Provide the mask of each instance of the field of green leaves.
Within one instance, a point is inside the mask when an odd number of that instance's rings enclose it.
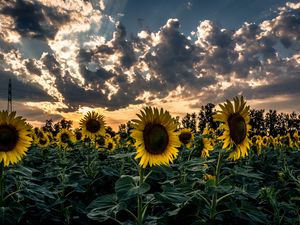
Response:
[[[52,224],[80,224],[84,225],[105,224],[148,224],[169,225],[226,224],[300,224],[300,157],[298,132],[300,117],[295,117],[294,125],[286,120],[284,133],[277,127],[280,120],[276,112],[272,124],[269,119],[272,112],[263,117],[263,112],[253,110],[249,112],[250,117],[251,131],[243,136],[241,132],[249,132],[243,126],[236,135],[232,129],[232,121],[247,122],[246,115],[244,120],[237,116],[238,109],[228,120],[229,128],[228,137],[232,135],[233,145],[228,148],[225,143],[227,139],[222,139],[224,128],[220,129],[216,119],[212,119],[213,107],[202,108],[201,120],[197,129],[186,121],[193,121],[186,117],[178,124],[176,133],[181,143],[174,149],[166,145],[172,154],[170,160],[165,154],[159,164],[155,163],[160,152],[153,152],[155,148],[162,151],[161,144],[158,148],[156,143],[171,143],[173,139],[167,125],[165,129],[161,128],[166,122],[167,114],[150,109],[139,115],[141,120],[120,126],[119,132],[115,133],[108,129],[100,135],[85,136],[84,127],[90,125],[87,118],[82,122],[83,130],[70,130],[70,125],[63,121],[55,126],[48,122],[44,128],[32,130],[33,141],[26,154],[18,163],[11,163],[4,167],[5,157],[0,155],[2,161],[0,186],[0,224]],[[1,133],[10,129],[7,125],[0,125],[0,144],[6,148],[1,153],[7,153],[8,145]],[[139,128],[142,132],[144,150],[140,150],[144,155],[137,159],[139,146],[137,137]],[[242,141],[247,137],[249,138],[250,148],[246,148],[244,156]],[[170,136],[151,136],[150,131],[164,132]],[[233,149],[241,144],[241,152],[231,158]],[[149,128],[149,121],[156,121],[154,127]],[[159,116],[162,120],[154,120],[155,116]],[[140,125],[147,120],[146,126]],[[276,128],[270,130],[270,124]],[[147,155],[145,150],[152,154]]]

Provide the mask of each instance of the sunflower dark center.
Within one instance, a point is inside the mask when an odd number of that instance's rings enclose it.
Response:
[[[45,145],[47,142],[47,140],[42,138],[43,139],[39,139],[39,142],[41,145]]]
[[[166,129],[163,125],[159,124],[149,124],[145,126],[143,133],[143,137],[146,150],[148,152],[152,154],[159,154],[163,153],[166,149],[168,145],[169,141],[169,138],[168,133]]]
[[[233,114],[229,117],[228,121],[230,133],[230,137],[231,137],[235,144],[239,144],[245,139],[247,134],[247,130],[246,123],[243,117],[244,116],[242,116],[238,114]]]
[[[61,136],[61,142],[63,143],[67,143],[69,140],[69,135],[67,133],[63,133]]]
[[[18,142],[19,136],[18,132],[15,127],[8,125],[0,125],[0,151],[7,152],[11,151],[14,149]]]
[[[38,136],[37,134],[38,138],[44,138],[44,134],[42,132],[38,132]]]
[[[190,141],[192,137],[192,134],[189,132],[182,132],[181,134],[180,132],[179,139],[183,144],[188,144]]]
[[[99,121],[94,119],[89,119],[86,123],[86,128],[89,132],[94,133],[98,132],[100,129],[101,125]]]
[[[110,150],[113,148],[113,144],[110,142],[109,142],[107,148],[108,146],[109,151]]]

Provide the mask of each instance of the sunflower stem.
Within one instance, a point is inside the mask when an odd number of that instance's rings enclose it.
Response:
[[[143,203],[142,194],[138,193],[137,200],[137,225],[142,225],[143,223],[143,219],[144,215],[143,210]],[[144,181],[144,168],[140,167],[139,168],[139,174],[140,178],[139,183],[139,187],[141,187]]]
[[[211,222],[213,222],[215,221],[215,217],[217,214],[216,210],[218,202],[218,197],[216,192],[214,192],[212,198],[211,203],[210,214],[210,218]],[[220,172],[222,157],[222,150],[220,150],[218,155],[217,166],[216,164],[215,174],[216,178],[215,183],[215,187],[217,188],[219,184],[219,180]]]

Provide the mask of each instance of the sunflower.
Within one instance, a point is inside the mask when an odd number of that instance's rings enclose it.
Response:
[[[292,148],[293,146],[292,140],[289,134],[289,133],[286,135],[284,135],[279,138],[281,139],[279,139],[282,146],[288,147]]]
[[[116,134],[116,135],[112,137],[112,139],[114,142],[116,146],[120,147],[121,146],[122,138],[120,134]]]
[[[216,180],[216,176],[206,173],[203,175],[203,179],[206,181],[211,181],[215,182]]]
[[[10,164],[14,164],[21,160],[26,153],[31,144],[32,140],[30,128],[26,123],[24,119],[20,116],[16,117],[16,112],[9,113],[6,111],[1,111],[0,114],[0,162],[3,162],[4,166],[9,166]]]
[[[68,146],[70,143],[74,143],[76,141],[76,137],[75,136],[72,132],[72,131],[65,129],[61,129],[57,135],[56,136],[56,142],[58,146],[63,147],[63,148]]]
[[[234,146],[234,150],[230,154],[228,159],[238,160],[240,157],[244,157],[248,155],[248,151],[250,148],[251,142],[248,137],[251,126],[249,125],[250,121],[249,110],[249,106],[246,106],[246,102],[244,100],[243,96],[239,97],[235,97],[233,105],[228,99],[224,105],[221,104],[219,105],[222,111],[218,111],[218,113],[213,116],[214,121],[218,121],[224,123],[218,127],[224,131],[222,135],[218,139],[223,141],[223,149],[230,149]]]
[[[136,140],[135,145],[137,150],[137,154],[135,159],[140,159],[139,165],[145,168],[149,163],[150,167],[158,165],[167,165],[171,162],[177,157],[178,153],[177,147],[180,147],[181,144],[178,137],[178,133],[176,131],[176,125],[169,112],[162,109],[159,110],[158,108],[146,107],[137,115],[141,120],[133,120],[134,124],[134,128],[131,132],[131,136]]]
[[[213,150],[213,147],[211,141],[207,138],[202,137],[198,142],[197,147],[197,148],[200,153],[201,157],[206,158],[204,157],[209,157],[209,152]]]
[[[251,139],[252,145],[253,143],[253,148],[256,154],[259,155],[261,154],[262,148],[262,137],[259,135],[254,135]]]
[[[102,136],[100,135],[96,137],[95,142],[96,148],[99,150],[101,150],[105,147],[106,143],[105,136]]]
[[[264,136],[262,139],[262,145],[263,147],[267,147],[269,143],[269,137],[268,136]]]
[[[48,147],[50,143],[50,139],[49,136],[51,136],[47,134],[48,132],[45,133],[41,130],[40,129],[39,135],[37,137],[37,143],[36,143],[38,147],[43,148],[44,148]]]
[[[180,130],[179,136],[178,136],[181,143],[183,144],[188,148],[190,148],[192,144],[193,138],[194,140],[194,135],[190,128],[184,128]]]
[[[274,146],[277,147],[282,147],[281,144],[280,140],[281,136],[279,135],[277,135],[274,139]]]
[[[107,150],[111,152],[115,150],[116,149],[116,145],[115,141],[111,138],[105,138],[105,146]]]
[[[81,130],[77,129],[74,131],[74,133],[76,140],[77,142],[78,140],[78,142],[83,140],[84,138]]]
[[[213,138],[209,138],[203,137],[201,138],[202,146],[203,146],[201,152],[201,157],[209,157],[209,152],[213,150],[215,148],[213,147],[215,143],[214,142]],[[206,127],[203,131],[203,135],[205,136],[206,135],[213,135],[209,132],[211,132],[211,130],[207,128]]]
[[[92,111],[93,112],[88,112],[87,115],[84,116],[84,118],[80,120],[80,126],[82,129],[82,133],[88,137],[92,140],[95,140],[96,135],[105,135],[105,127],[104,116]]]
[[[212,146],[215,146],[216,144],[216,133],[214,129],[207,126],[206,126],[203,131],[203,134],[207,134],[209,136],[209,140]]]
[[[297,130],[293,133],[292,137],[293,143],[294,141],[294,146],[295,148],[299,148],[299,143],[300,145],[298,131]]]
[[[212,134],[208,133],[210,132],[209,129],[204,129],[202,135],[196,135],[195,139],[194,140],[194,147],[192,150],[194,154],[192,154],[198,157],[201,156],[202,158],[209,157],[210,154],[209,154],[214,148],[214,142],[211,137]]]

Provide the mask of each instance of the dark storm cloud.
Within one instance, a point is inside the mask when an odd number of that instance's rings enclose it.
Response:
[[[88,69],[88,65],[89,63],[94,61],[94,54],[95,54],[92,50],[86,49],[80,49],[80,50],[77,56],[77,60],[80,68],[80,72],[82,76],[83,76],[87,83],[89,83],[94,86],[96,85],[100,85],[102,86],[105,81],[113,77],[115,75],[111,72],[107,71],[102,68],[98,68],[94,71],[92,71]],[[107,54],[106,52],[103,54]]]
[[[66,103],[68,107],[67,109],[63,109],[65,112],[77,110],[80,106],[99,107],[107,108],[109,110],[114,110],[126,107],[130,104],[135,104],[142,103],[142,101],[135,100],[131,97],[135,86],[134,85],[131,89],[126,82],[126,87],[122,87],[122,83],[119,83],[120,87],[119,91],[114,95],[113,95],[109,101],[108,96],[109,91],[107,87],[103,86],[101,89],[97,89],[96,87],[91,90],[87,90],[82,87],[80,87],[70,80],[69,76],[58,78],[56,84],[57,88],[65,98],[64,103]],[[105,91],[104,94],[101,90]],[[95,86],[98,83],[94,83]],[[123,90],[127,89],[127,91]]]
[[[133,49],[132,43],[131,42],[126,40],[126,30],[124,26],[120,23],[118,22],[116,25],[116,31],[113,33],[113,37],[111,41],[110,40],[111,46],[105,45],[100,45],[96,51],[97,52],[101,54],[108,55],[110,55],[120,53],[121,55],[120,64],[121,62],[122,67],[129,68],[135,63],[136,59]]]
[[[69,15],[60,13],[54,8],[48,7],[41,4],[35,1],[17,0],[13,1],[5,2],[0,3],[1,9],[0,13],[12,17],[15,22],[15,30],[23,37],[42,39],[53,39],[57,31],[59,26],[69,20]]]
[[[198,31],[204,31],[203,38],[200,33],[199,43],[203,49],[203,59],[199,62],[201,67],[208,70],[211,70],[217,73],[224,74],[229,74],[233,69],[233,65],[239,55],[234,51],[235,46],[235,42],[233,39],[233,32],[229,30],[223,29],[218,25],[210,21],[204,21],[198,26]]]
[[[200,54],[203,50],[189,40],[179,31],[180,25],[179,21],[176,19],[169,19],[164,27],[162,27],[158,34],[159,42],[156,46],[150,46],[150,50],[146,53],[144,58],[141,59],[147,64],[150,70],[150,74],[157,75],[158,82],[154,80],[150,82],[150,91],[157,91],[160,98],[166,97],[170,92],[176,89],[179,85],[189,90],[200,91],[202,88],[215,82],[215,78],[210,74],[203,77],[199,77],[199,71],[195,64],[201,60],[202,60]]]
[[[12,85],[12,92],[13,100],[26,102],[27,101],[33,102],[46,101],[54,101],[54,99],[50,96],[39,86],[35,84],[29,83],[24,83],[26,82],[20,80],[14,75],[10,73],[2,71],[0,71],[0,89],[1,91],[0,98],[3,99],[7,98],[8,81],[11,79]]]
[[[29,73],[38,75],[39,77],[42,73],[41,70],[38,68],[37,67],[35,64],[35,61],[33,59],[29,59],[29,60],[25,62],[25,65]]]
[[[50,73],[56,76],[61,76],[61,70],[59,62],[58,62],[53,54],[50,54],[49,53],[45,54],[42,58],[41,56],[41,61]]]
[[[169,19],[157,34],[147,31],[144,37],[136,37],[126,41],[126,31],[124,26],[118,24],[112,40],[93,49],[80,51],[78,59],[81,71],[87,81],[93,84],[98,83],[103,89],[108,90],[102,84],[109,80],[118,87],[118,91],[111,96],[111,100],[106,100],[109,92],[105,91],[98,100],[101,106],[106,105],[110,109],[115,109],[125,107],[129,104],[135,104],[141,102],[134,100],[146,91],[156,98],[164,98],[179,86],[183,87],[181,97],[190,97],[202,92],[204,88],[213,85],[219,96],[226,95],[233,95],[244,90],[250,90],[244,92],[251,98],[266,95],[268,85],[276,90],[275,94],[283,94],[283,88],[279,89],[281,84],[289,87],[293,82],[289,84],[280,79],[283,68],[292,68],[286,62],[281,59],[276,47],[279,40],[272,32],[267,32],[259,25],[246,23],[237,31],[225,29],[211,21],[200,22],[197,35],[198,39],[195,43],[180,32],[180,22],[176,19]],[[86,65],[91,62],[103,59],[117,53],[121,53],[120,68],[116,65],[114,71],[106,71],[100,67],[94,73],[87,69]],[[216,74],[222,75],[223,79],[230,81],[234,77],[244,80],[239,84],[234,84],[223,91],[216,78]],[[250,78],[259,81],[267,78],[267,84],[258,88],[252,88],[247,82]],[[134,80],[129,82],[123,71],[130,68],[133,70]],[[147,72],[136,68],[143,62],[149,67]],[[145,73],[152,75],[149,79],[145,79]],[[285,88],[287,93],[294,88]],[[153,34],[158,40],[153,41]],[[216,96],[212,93],[211,100]],[[130,63],[124,63],[124,58]],[[207,101],[211,97],[207,94]],[[284,79],[289,80],[289,75]]]
[[[219,24],[209,20],[202,21],[190,37],[184,35],[178,19],[170,19],[157,31],[145,30],[136,35],[128,35],[125,26],[118,22],[115,23],[115,30],[107,41],[95,36],[86,37],[92,33],[94,25],[88,28],[89,20],[77,31],[72,30],[81,20],[85,20],[88,16],[69,17],[66,9],[60,11],[58,7],[46,6],[36,1],[17,0],[10,3],[2,3],[0,13],[12,17],[15,27],[11,27],[21,35],[24,45],[24,40],[38,39],[43,43],[49,44],[49,49],[40,46],[32,59],[20,50],[14,59],[13,52],[23,46],[7,42],[0,30],[0,60],[5,66],[10,65],[15,75],[27,72],[24,76],[28,80],[23,83],[10,74],[16,84],[23,91],[29,93],[27,97],[19,95],[17,99],[28,99],[28,101],[37,101],[41,99],[53,100],[46,92],[55,95],[55,100],[65,104],[69,107],[66,111],[76,111],[80,106],[101,107],[113,110],[124,108],[132,104],[137,104],[159,99],[165,101],[170,94],[189,99],[201,97],[201,101],[223,101],[225,97],[232,97],[241,92],[250,99],[270,97],[274,95],[300,95],[296,84],[299,84],[299,62],[296,58],[297,51],[300,41],[300,15],[299,10],[300,6],[287,4],[274,19],[258,24],[245,23],[241,28],[234,30],[226,29]],[[54,37],[61,25],[68,22],[72,23],[57,40],[46,42]],[[41,87],[29,83],[30,80],[41,80]],[[69,49],[65,43],[74,43]],[[279,48],[283,48],[285,53],[283,57]],[[198,102],[190,107],[199,107]],[[148,98],[142,96],[149,92]],[[0,70],[4,71],[4,66],[0,66]],[[103,18],[109,18],[106,14]],[[250,83],[255,82],[256,86]]]

